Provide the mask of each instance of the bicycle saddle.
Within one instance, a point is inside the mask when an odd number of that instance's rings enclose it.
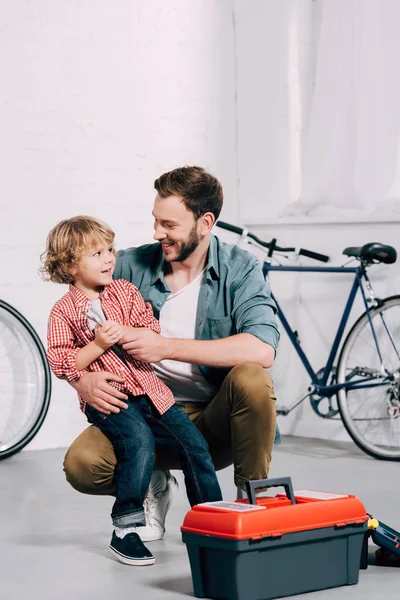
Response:
[[[376,261],[377,262],[389,264],[396,262],[397,256],[396,250],[390,246],[374,242],[372,243],[368,243],[360,247],[349,247],[344,249],[343,254],[351,257],[355,257],[368,262]]]

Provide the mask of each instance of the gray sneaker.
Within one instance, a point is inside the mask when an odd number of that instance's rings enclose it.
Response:
[[[152,485],[144,502],[144,506],[146,525],[136,528],[137,533],[143,542],[148,542],[162,539],[165,533],[165,522],[166,516],[171,504],[172,499],[179,488],[176,478],[168,471],[162,472],[162,481],[163,487],[159,489],[160,485],[156,483]]]

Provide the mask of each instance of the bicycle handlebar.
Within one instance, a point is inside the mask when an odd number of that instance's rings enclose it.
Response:
[[[296,247],[280,247],[276,245],[276,239],[274,239],[270,242],[264,242],[256,236],[244,229],[219,220],[215,223],[220,228],[240,235],[244,235],[255,241],[258,244],[269,249],[268,256],[272,256],[274,251],[283,252],[296,252]],[[297,254],[304,256],[323,262],[327,262],[330,260],[329,256],[314,252],[306,249],[300,248]]]
[[[242,235],[244,230],[244,229],[238,227],[219,220],[216,223],[217,226],[221,228],[237,234]]]
[[[331,259],[329,256],[314,252],[306,249],[300,248],[299,253],[301,255],[323,262],[327,262]]]

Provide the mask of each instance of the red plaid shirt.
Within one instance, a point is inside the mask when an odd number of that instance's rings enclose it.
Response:
[[[89,320],[81,311],[89,312],[91,300],[79,289],[70,284],[69,292],[56,303],[51,311],[48,323],[48,347],[47,356],[52,371],[59,378],[77,382],[88,371],[98,372],[107,371],[117,374],[124,378],[125,384],[109,381],[111,385],[124,392],[133,395],[147,394],[161,415],[174,404],[174,398],[170,389],[157,377],[151,364],[136,360],[123,350],[126,364],[109,348],[83,372],[76,369],[76,357],[79,350],[94,339],[94,335],[89,326]],[[154,316],[150,303],[145,303],[136,286],[122,279],[114,281],[106,287],[101,295],[101,306],[106,318],[127,326],[148,328],[160,334],[160,325]],[[85,412],[85,401],[80,397],[80,409]]]

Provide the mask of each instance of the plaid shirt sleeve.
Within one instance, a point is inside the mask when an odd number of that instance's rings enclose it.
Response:
[[[154,316],[152,308],[150,303],[144,301],[144,300],[138,289],[132,284],[128,282],[129,290],[129,300],[131,307],[129,317],[129,325],[132,327],[141,327],[148,328],[157,333],[161,332],[159,321]]]
[[[54,375],[58,378],[70,381],[75,381],[80,379],[84,375],[86,371],[79,371],[76,367],[76,357],[80,348],[77,344],[70,326],[62,316],[52,313],[49,318],[48,325],[48,341],[47,358]]]

